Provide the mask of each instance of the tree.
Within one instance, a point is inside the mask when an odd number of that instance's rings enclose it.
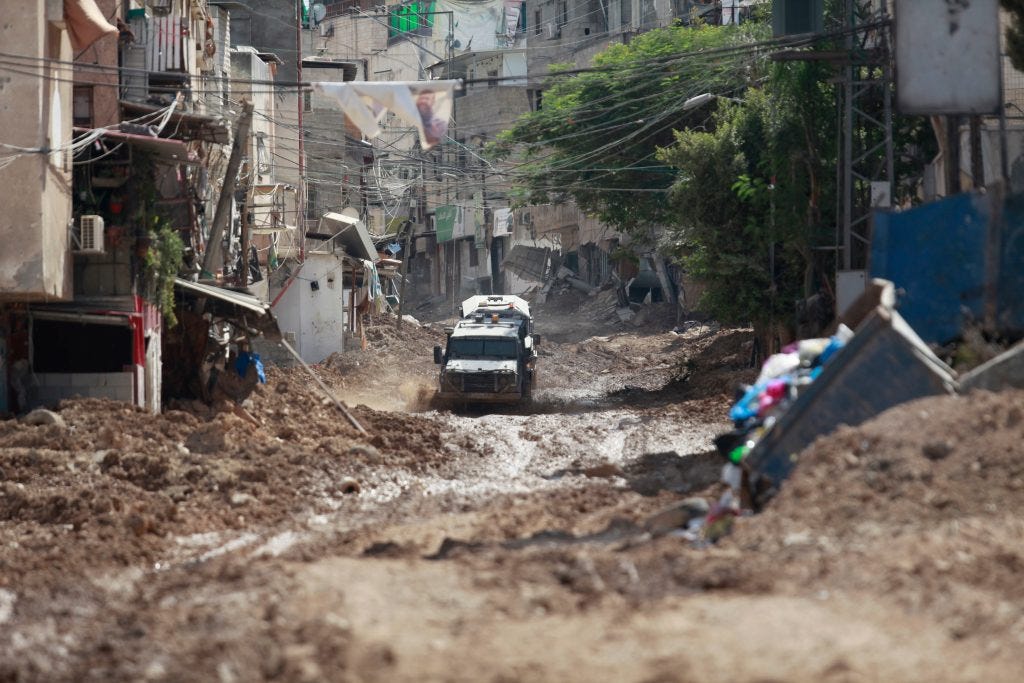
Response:
[[[1024,0],[1001,0],[1002,7],[1008,11],[1013,22],[1006,28],[1006,49],[1014,68],[1020,71],[1024,71]]]
[[[568,65],[552,68],[551,86],[544,92],[543,107],[522,117],[511,129],[503,134],[493,150],[498,156],[518,161],[510,175],[519,186],[522,203],[546,203],[570,197],[585,211],[621,231],[641,236],[673,219],[663,193],[675,180],[675,171],[656,159],[657,147],[672,144],[672,130],[705,124],[710,115],[707,107],[684,108],[687,100],[701,93],[728,94],[738,92],[758,77],[758,60],[745,47],[768,34],[764,24],[746,24],[741,27],[700,26],[695,28],[673,27],[646,32],[626,45],[614,45],[593,58],[593,71],[574,73]]]
[[[829,281],[828,264],[821,262],[816,248],[834,243],[835,149],[835,99],[827,80],[827,68],[815,62],[793,62],[774,65],[762,89],[748,89],[740,104],[720,103],[711,129],[677,131],[674,144],[660,151],[659,158],[680,170],[669,200],[676,219],[666,234],[669,245],[687,271],[707,286],[702,308],[725,322],[752,323],[762,332],[792,320],[795,304]]]

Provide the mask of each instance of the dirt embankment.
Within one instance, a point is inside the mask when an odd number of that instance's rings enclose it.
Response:
[[[933,398],[901,406],[858,428],[843,428],[812,445],[791,479],[763,514],[735,519],[733,535],[704,549],[672,534],[651,534],[646,519],[686,495],[713,499],[722,491],[709,437],[723,426],[736,382],[751,380],[749,330],[696,330],[640,336],[619,331],[542,345],[537,410],[460,414],[353,408],[368,434],[359,434],[299,368],[268,368],[268,380],[245,406],[256,423],[232,411],[182,404],[153,417],[112,402],[76,399],[60,407],[65,426],[0,422],[0,680],[610,680],[1020,680],[1024,610],[1019,578],[1024,558],[1024,392]],[[399,387],[412,376],[434,377],[429,348],[444,337],[441,329],[384,325],[367,335],[380,353],[334,358],[313,371],[353,406],[374,396],[406,406]],[[357,479],[362,492],[351,494],[346,477]]]
[[[114,401],[82,398],[64,402],[58,409],[65,425],[28,426],[13,420],[0,421],[0,536],[6,551],[0,555],[0,585],[18,583],[45,584],[65,572],[155,560],[171,536],[254,529],[286,524],[298,516],[334,510],[349,497],[345,478],[353,478],[369,488],[390,470],[424,471],[442,461],[447,451],[439,424],[403,413],[383,413],[360,406],[353,411],[368,433],[360,435],[300,369],[268,369],[268,384],[259,387],[246,405],[255,422],[228,409],[186,403],[155,417]],[[337,384],[341,377],[328,367],[316,370],[327,383]]]

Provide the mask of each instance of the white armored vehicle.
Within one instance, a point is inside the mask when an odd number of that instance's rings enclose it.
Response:
[[[536,382],[536,347],[541,338],[533,333],[533,322],[527,302],[519,297],[507,295],[477,295],[462,302],[462,318],[448,333],[446,348],[434,346],[434,362],[441,365],[438,397],[446,402],[474,403],[479,402],[514,403],[530,399]]]

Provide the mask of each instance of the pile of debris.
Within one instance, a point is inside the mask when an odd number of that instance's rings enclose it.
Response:
[[[817,470],[801,478],[823,481],[810,445],[824,435],[836,432],[836,440],[852,426],[863,424],[894,407],[931,396],[953,397],[957,391],[990,390],[1024,387],[1024,347],[1020,345],[956,380],[956,373],[935,356],[894,309],[893,283],[876,279],[830,337],[797,342],[767,360],[754,384],[744,387],[729,413],[734,429],[715,438],[716,448],[725,461],[721,480],[730,487],[716,504],[686,516],[687,537],[703,542],[716,540],[730,531],[732,518],[761,509],[783,489],[782,484],[796,471]],[[954,449],[954,443],[925,434],[921,437],[934,439],[918,447],[924,463],[944,460]],[[871,445],[866,440],[844,452],[844,467],[861,467],[861,456]],[[897,472],[887,463],[870,477],[884,479]],[[1007,414],[1005,423],[1013,428],[1021,419],[1019,408]],[[995,418],[987,414],[983,421],[990,425]],[[826,489],[839,491],[829,483]]]

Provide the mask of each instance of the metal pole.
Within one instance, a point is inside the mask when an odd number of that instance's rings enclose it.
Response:
[[[398,307],[396,324],[396,328],[400,328],[402,323],[402,310],[405,299],[406,284],[410,254],[411,239],[413,230],[413,224],[407,221],[406,226],[405,242],[403,247],[404,253],[401,273],[402,279],[400,287]]]
[[[303,119],[304,101],[305,95],[301,86],[297,91],[298,156],[298,174],[299,190],[297,194],[298,221],[300,250],[300,260],[304,262],[305,254],[305,235],[306,231],[305,216],[306,184],[304,176],[305,171],[304,154],[304,126]],[[301,21],[302,17],[301,0],[296,0],[296,81],[302,84],[302,34]]]
[[[249,269],[248,262],[249,260],[248,253],[250,245],[250,235],[251,225],[249,219],[249,207],[251,207],[254,188],[253,177],[255,170],[250,163],[249,180],[241,215],[241,266],[240,271],[237,276],[240,286],[244,288],[248,286],[248,281]]]
[[[970,134],[969,139],[970,143],[971,163],[972,185],[976,190],[985,186],[985,176],[981,145],[981,117],[977,115],[972,115],[969,120],[970,128]]]
[[[852,29],[854,25],[854,0],[846,0],[844,6],[844,25],[847,30],[846,49],[852,63],[847,67],[843,87],[843,128],[842,192],[843,202],[842,226],[843,238],[843,270],[852,269],[852,220],[853,182],[852,176],[853,114],[854,68],[852,61],[854,41]]]
[[[1009,187],[1010,177],[1008,156],[1007,139],[1006,106],[1004,74],[1005,70],[1005,63],[1006,59],[1004,55],[1000,53],[999,86],[999,94],[1000,98],[999,117],[1000,168],[1004,189],[1004,195],[1009,193],[1010,189]]]
[[[279,340],[280,345],[288,351],[300,364],[303,368],[313,379],[326,396],[343,414],[356,430],[363,434],[367,433],[365,429],[341,401],[339,401],[324,383],[303,360],[299,354],[283,338]]]
[[[230,156],[218,203],[216,208],[202,268],[204,272],[213,275],[212,267],[221,260],[221,242],[223,238],[223,230],[230,215],[239,168],[246,151],[246,145],[254,108],[253,104],[247,101],[243,101],[242,106],[243,110],[238,122]]]
[[[945,161],[946,181],[946,196],[951,196],[960,193],[962,189],[960,179],[960,144],[959,135],[960,115],[948,115],[946,119],[946,137],[947,157]]]

